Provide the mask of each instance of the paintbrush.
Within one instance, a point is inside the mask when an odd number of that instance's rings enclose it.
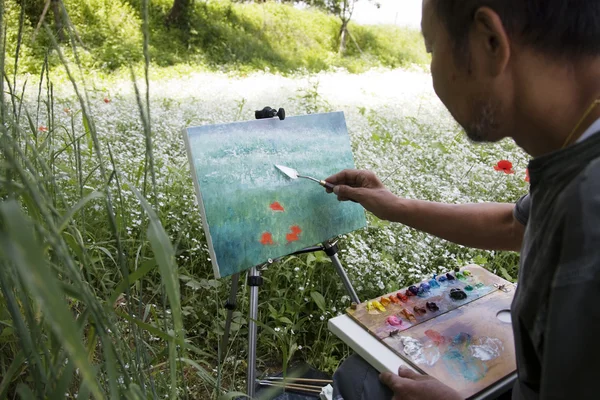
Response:
[[[281,382],[271,381],[259,381],[259,384],[263,386],[269,386],[278,388],[304,392],[317,393],[321,393],[322,390],[323,389],[317,386],[307,385],[299,385],[285,383]]]
[[[294,180],[301,178],[308,179],[318,183],[322,186],[331,190],[336,186],[323,180],[320,180],[312,177],[299,174],[297,170],[285,166],[277,165],[274,166],[281,171],[285,175],[290,178]]]

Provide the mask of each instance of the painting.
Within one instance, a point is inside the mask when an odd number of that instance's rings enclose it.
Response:
[[[267,119],[228,124],[192,127],[183,131],[215,277],[225,277],[323,242],[366,226],[365,211],[360,205],[349,202],[338,203],[336,196],[328,193],[318,183],[305,179],[290,179],[274,166],[283,165],[320,180],[347,168],[355,168],[350,142],[343,112],[287,117],[285,120]]]
[[[468,266],[459,271],[432,277],[426,281],[363,303],[347,310],[350,316],[384,344],[422,373],[433,376],[459,392],[465,399],[474,396],[514,372],[516,368],[512,325],[498,315],[509,309],[514,295],[514,285],[478,266]]]

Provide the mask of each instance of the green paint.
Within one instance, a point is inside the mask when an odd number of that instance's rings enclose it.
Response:
[[[214,250],[211,255],[216,276],[227,276],[319,243],[366,226],[364,210],[360,205],[353,203],[339,203],[334,194],[329,194],[317,183],[303,179],[291,180],[276,169],[275,164],[288,166],[304,174],[323,179],[344,169],[355,168],[343,112],[286,118],[283,122],[275,119],[190,128],[186,130],[189,151],[204,206],[203,214]],[[296,241],[290,243],[286,238],[293,226],[299,226],[302,230]],[[274,245],[263,245],[260,241],[265,232],[271,233]],[[276,201],[286,210],[274,211],[269,206]]]

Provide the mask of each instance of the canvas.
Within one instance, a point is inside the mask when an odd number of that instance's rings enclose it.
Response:
[[[214,272],[216,277],[228,276],[344,234],[367,226],[364,210],[360,205],[349,202],[339,203],[335,195],[329,194],[317,183],[304,179],[292,180],[279,171],[274,165],[284,165],[295,169],[301,174],[323,179],[344,169],[355,167],[343,112],[292,117],[283,120],[267,119],[220,125],[193,127],[183,130]]]

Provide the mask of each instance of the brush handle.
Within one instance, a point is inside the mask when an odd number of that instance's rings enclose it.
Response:
[[[318,182],[320,183],[320,185],[333,191],[335,185],[332,184],[328,182],[322,180]]]

